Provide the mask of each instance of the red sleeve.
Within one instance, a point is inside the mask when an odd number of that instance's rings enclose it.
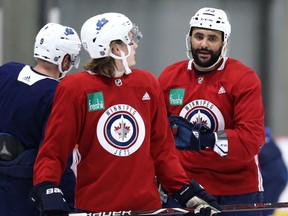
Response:
[[[189,180],[176,155],[176,150],[174,140],[168,121],[167,114],[163,97],[159,86],[157,86],[157,92],[159,100],[157,107],[152,120],[151,135],[151,154],[153,158],[155,165],[156,175],[165,189],[172,193],[177,191],[185,184],[189,183]]]
[[[255,155],[259,153],[261,147],[265,142],[264,114],[264,112],[261,89],[261,83],[256,73],[252,71],[250,71],[243,77],[239,81],[237,85],[234,85],[234,89],[232,91],[232,96],[234,97],[233,104],[234,108],[233,112],[233,122],[234,128],[230,129],[225,128],[228,138],[229,152],[227,157],[231,159],[244,160],[251,160]]]
[[[49,181],[58,185],[62,174],[66,166],[68,157],[77,143],[78,137],[80,133],[80,128],[83,112],[80,108],[79,104],[85,99],[80,94],[78,89],[74,86],[79,86],[76,79],[70,79],[67,77],[62,81],[61,81],[56,90],[52,111],[48,120],[43,143],[39,151],[34,167],[34,184],[40,183],[44,181]]]

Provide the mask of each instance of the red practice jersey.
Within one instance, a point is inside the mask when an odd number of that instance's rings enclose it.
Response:
[[[34,172],[34,185],[47,180],[58,184],[60,176],[64,169],[67,158],[77,143],[82,158],[77,168],[76,208],[89,211],[113,211],[135,209],[153,209],[161,207],[160,197],[155,180],[156,175],[165,189],[173,193],[189,182],[177,156],[173,137],[168,123],[164,100],[158,81],[151,73],[141,70],[133,69],[131,74],[118,78],[114,78],[82,72],[66,76],[56,90],[52,112],[48,122],[43,145],[38,155]]]
[[[234,59],[225,58],[219,68],[207,73],[196,73],[191,60],[182,61],[169,66],[162,73],[159,78],[160,85],[163,91],[166,104],[168,111],[168,115],[178,115],[187,119],[192,123],[201,121],[214,131],[218,131],[225,130],[228,137],[228,156],[222,157],[210,148],[200,151],[178,150],[178,155],[183,166],[189,177],[194,178],[206,189],[208,193],[215,195],[234,195],[262,191],[262,178],[260,172],[257,155],[265,141],[264,118],[264,111],[262,102],[261,87],[261,83],[257,75],[253,70]]]

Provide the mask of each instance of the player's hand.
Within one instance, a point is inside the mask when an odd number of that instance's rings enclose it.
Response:
[[[205,189],[194,180],[192,179],[190,183],[184,186],[174,195],[176,200],[184,207],[195,208],[195,213],[202,216],[206,216],[205,214],[209,214],[208,216],[211,216],[221,212],[221,208],[214,197],[206,192]],[[202,208],[208,210],[201,210]]]
[[[201,150],[201,146],[200,146],[199,142],[191,142],[191,138],[192,138],[196,137],[192,134],[192,132],[194,125],[186,119],[180,116],[173,115],[168,118],[170,125],[170,127],[174,136],[175,144],[176,144],[176,148],[180,150],[192,150],[197,151]]]
[[[194,211],[194,215],[197,216],[217,216],[219,212],[216,211],[212,209],[207,205],[199,205]]]
[[[50,182],[42,182],[42,183],[35,185],[32,189],[29,195],[29,197],[31,201],[40,211],[42,216],[68,216],[69,208],[62,192],[59,188],[56,187],[56,185]]]
[[[209,128],[202,124],[197,123],[193,126],[190,142],[191,140],[191,145],[198,146],[202,150],[209,148],[213,149],[216,153],[223,157],[227,156],[228,152],[228,139],[225,130],[215,132],[211,132]]]
[[[200,150],[203,150],[207,148],[212,148],[213,150],[215,143],[215,134],[214,132],[210,132],[210,130],[206,125],[199,123],[198,123],[194,125],[192,129],[192,132],[190,140],[191,145],[197,146]]]

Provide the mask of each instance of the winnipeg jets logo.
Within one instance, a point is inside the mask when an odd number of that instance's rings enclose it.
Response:
[[[199,122],[206,125],[212,131],[224,130],[225,129],[225,125],[224,118],[221,112],[216,105],[212,103],[209,101],[201,99],[199,99],[191,102],[185,105],[181,111],[179,115],[185,118],[194,124]]]
[[[126,126],[126,122],[125,124],[123,116],[122,114],[121,119],[118,126],[115,126],[115,131],[119,136],[120,139],[125,140],[123,139],[127,138],[127,134],[128,134],[130,130],[130,126]]]
[[[107,151],[113,155],[123,157],[128,156],[132,154],[138,150],[142,144],[145,136],[145,126],[142,118],[138,112],[134,108],[129,105],[123,104],[117,104],[117,105],[110,107],[103,113],[98,122],[97,129],[97,136],[100,142],[100,145]]]
[[[207,126],[207,120],[206,120],[201,116],[201,112],[202,111],[198,110],[196,118],[193,118],[193,120],[191,120],[193,124],[201,123],[202,124]]]

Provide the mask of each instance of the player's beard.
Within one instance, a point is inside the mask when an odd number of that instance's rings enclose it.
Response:
[[[192,54],[193,58],[195,62],[198,66],[206,68],[211,66],[217,62],[222,50],[222,46],[216,51],[214,51],[206,49],[195,49],[192,47],[191,46]],[[198,56],[199,52],[200,52],[203,51],[208,52],[211,56],[209,60],[205,61],[200,60],[200,58]]]

